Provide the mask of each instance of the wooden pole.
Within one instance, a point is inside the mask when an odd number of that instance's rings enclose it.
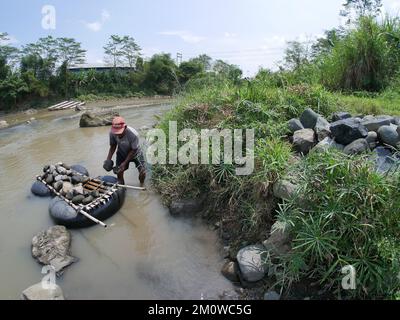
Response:
[[[92,221],[104,227],[105,228],[107,228],[107,225],[101,221],[95,218],[88,213],[71,202],[70,200],[66,199],[58,192],[52,187],[45,182],[40,176],[37,176],[37,179],[43,183],[55,194],[60,197],[67,203],[75,210],[79,213],[80,213]]]
[[[123,185],[117,184],[116,186],[118,187],[130,189],[134,190],[145,191],[148,189],[146,188],[140,187],[136,187],[127,185]]]

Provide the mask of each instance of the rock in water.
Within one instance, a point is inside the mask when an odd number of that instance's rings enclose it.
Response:
[[[317,120],[320,115],[314,112],[312,109],[308,108],[303,113],[300,118],[300,120],[303,126],[308,129],[313,129],[315,126],[317,122]]]
[[[40,263],[44,265],[50,265],[54,267],[56,272],[59,273],[68,266],[77,261],[77,259],[71,256],[70,253],[71,236],[68,230],[63,226],[53,226],[47,230],[39,233],[32,239],[32,256]]]
[[[0,129],[6,128],[10,125],[6,122],[8,121],[2,120],[0,120]]]
[[[65,182],[63,183],[62,192],[66,194],[70,192],[72,193],[73,191],[73,185],[69,182]]]
[[[239,268],[243,277],[245,281],[252,282],[256,282],[262,280],[268,270],[268,268],[264,260],[265,260],[266,249],[260,245],[254,245],[243,248],[238,252],[237,257]]]
[[[390,126],[383,126],[379,128],[378,132],[378,136],[381,142],[387,145],[389,145],[396,148],[400,141],[400,136],[398,132],[397,131],[397,126],[393,125],[388,125]]]
[[[203,209],[203,205],[204,199],[202,198],[200,199],[186,199],[173,201],[170,205],[169,209],[172,216],[192,216],[195,214],[199,213]]]
[[[304,129],[304,128],[300,120],[296,119],[292,119],[288,121],[288,127],[291,132],[292,133],[296,132],[296,131]]]
[[[222,275],[229,280],[233,282],[238,282],[240,281],[238,275],[238,264],[232,261],[229,261],[225,263],[221,270]]]
[[[80,123],[80,127],[92,127],[107,126],[112,124],[112,121],[114,117],[118,116],[120,115],[116,112],[112,111],[107,111],[109,112],[86,112],[81,116]]]
[[[337,112],[332,115],[332,121],[334,122],[350,118],[352,117],[350,113],[346,112]]]
[[[310,129],[304,129],[295,132],[293,138],[293,144],[296,151],[305,155],[311,150],[315,143],[315,135],[314,130]]]
[[[360,154],[365,152],[369,150],[369,144],[366,139],[357,139],[350,144],[345,147],[343,151],[346,154],[351,155]]]
[[[364,125],[367,129],[368,131],[372,131],[377,132],[381,126],[388,126],[392,123],[394,122],[394,118],[390,116],[382,115],[384,116],[378,116],[370,118],[365,119],[362,121],[362,125]]]
[[[368,136],[368,132],[366,128],[362,125],[357,120],[353,118],[348,118],[350,119],[340,120],[332,123],[330,129],[335,140],[340,144],[347,145],[356,140],[361,138],[365,138]]]
[[[44,287],[42,283],[38,283],[38,284],[32,286],[26,289],[22,292],[21,299],[26,300],[65,300],[63,293],[61,289],[58,285],[54,284],[55,285],[49,285],[48,287]]]
[[[321,116],[319,117],[318,117],[314,130],[317,136],[319,142],[320,141],[321,141],[327,137],[329,137],[331,134],[330,128],[330,124],[326,119]]]

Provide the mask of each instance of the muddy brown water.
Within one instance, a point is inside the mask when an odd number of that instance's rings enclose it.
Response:
[[[69,267],[57,281],[67,299],[200,299],[219,298],[224,291],[231,297],[235,295],[231,284],[219,274],[223,261],[220,254],[220,246],[217,235],[200,221],[172,219],[156,193],[151,191],[145,192],[128,191],[125,204],[117,214],[108,220],[109,230],[98,227],[72,231],[72,255],[79,258],[78,262]],[[62,161],[69,164],[81,164],[88,168],[92,177],[105,174],[102,165],[108,151],[108,127],[96,128],[79,128],[79,115],[73,111],[50,112],[42,111],[32,116],[38,120],[0,131],[0,170],[1,174],[0,197],[0,299],[18,299],[24,289],[42,280],[41,267],[31,256],[31,239],[37,233],[53,225],[48,213],[49,198],[43,199],[32,196],[30,191],[35,175],[39,174],[44,164]],[[138,129],[144,126],[150,127],[156,122],[155,115],[160,115],[169,109],[169,104],[126,109],[120,111],[130,125]],[[126,176],[126,183],[138,185],[137,171],[131,168]],[[14,119],[8,118],[9,124]]]

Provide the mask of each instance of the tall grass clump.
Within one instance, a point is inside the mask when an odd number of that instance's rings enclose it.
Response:
[[[381,22],[372,17],[361,17],[354,28],[347,31],[345,36],[341,39],[335,42],[331,52],[325,56],[321,64],[322,83],[328,87],[335,90],[356,90],[379,91],[385,88],[399,69],[400,63],[399,64],[400,51],[399,47],[400,41],[400,23],[398,18],[392,18],[386,17]]]
[[[341,297],[356,298],[374,298],[379,299],[394,298],[400,291],[400,174],[383,175],[374,171],[374,164],[365,156],[348,157],[338,152],[327,152],[323,154],[312,153],[296,169],[299,186],[298,192],[300,196],[282,206],[279,211],[278,220],[282,225],[288,226],[293,240],[291,253],[283,261],[285,279],[280,280],[289,283],[305,277],[317,282],[328,291]],[[356,290],[342,290],[341,283],[344,276],[341,272],[342,267],[352,265],[356,271]]]

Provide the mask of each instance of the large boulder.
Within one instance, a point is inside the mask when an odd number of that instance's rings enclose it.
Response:
[[[372,131],[370,132],[369,132],[367,137],[366,140],[368,143],[371,150],[372,150],[377,146],[378,142],[378,136],[377,132]]]
[[[47,286],[43,286],[42,282],[37,284],[32,286],[26,289],[22,292],[21,299],[24,300],[65,300],[63,293],[61,289],[58,285],[55,284]]]
[[[93,127],[108,126],[112,124],[112,121],[114,117],[118,116],[120,115],[116,112],[112,111],[107,111],[109,112],[86,112],[81,116],[80,123],[80,127]]]
[[[346,112],[337,112],[332,115],[332,121],[334,122],[350,118],[352,117],[350,113]]]
[[[347,119],[341,120],[335,122],[331,124],[330,128],[332,135],[339,144],[347,145],[356,140],[361,138],[365,138],[368,136],[368,132],[366,128],[362,125],[361,125],[359,120],[354,118]]]
[[[304,129],[304,128],[300,120],[296,119],[292,119],[288,121],[288,127],[291,132],[292,133],[296,132],[296,131]]]
[[[2,120],[0,120],[0,129],[6,128],[10,125],[6,122],[8,121]]]
[[[320,115],[313,111],[312,109],[308,108],[302,114],[300,118],[300,120],[303,126],[308,129],[313,129],[315,126]]]
[[[303,129],[298,131],[297,130],[294,134],[293,139],[293,144],[294,148],[296,151],[305,155],[312,149],[315,144],[315,135],[314,130],[310,129]]]
[[[398,170],[400,163],[400,159],[399,159],[392,154],[391,150],[381,146],[379,146],[373,151],[374,153],[373,159],[375,162],[375,168],[377,172],[382,173],[386,173],[393,170]]]
[[[350,144],[345,147],[343,151],[346,154],[350,155],[361,154],[369,150],[370,150],[369,144],[366,139],[357,139]]]
[[[397,130],[398,127],[394,125],[386,125],[388,126],[383,126],[379,128],[378,133],[379,140],[384,144],[394,147],[397,147],[400,141],[400,136]]]
[[[321,116],[319,116],[315,125],[314,130],[317,136],[318,141],[321,141],[327,137],[329,137],[331,134],[330,128],[330,124],[326,119]]]
[[[342,151],[344,148],[344,146],[338,143],[333,139],[329,138],[331,137],[327,137],[321,141],[314,147],[313,151],[316,152],[324,152],[330,149],[334,149]]]
[[[381,126],[387,126],[394,122],[394,118],[390,116],[382,115],[383,116],[378,116],[370,118],[364,118],[362,122],[360,123],[363,125],[367,128],[368,131],[372,131],[377,132]]]
[[[266,262],[266,257],[267,253],[265,247],[261,245],[252,245],[241,249],[237,255],[237,259],[240,271],[242,276],[245,281],[250,282],[256,282],[262,280],[268,270],[268,266]]]
[[[199,198],[197,199],[184,199],[172,201],[169,207],[169,208],[171,215],[176,216],[192,216],[202,211],[203,208],[204,198]]]
[[[71,256],[70,253],[71,236],[68,230],[63,226],[53,226],[47,230],[39,233],[32,239],[32,256],[40,263],[44,265],[50,265],[54,267],[56,273],[61,274],[62,270],[73,263],[77,261],[77,259]]]

